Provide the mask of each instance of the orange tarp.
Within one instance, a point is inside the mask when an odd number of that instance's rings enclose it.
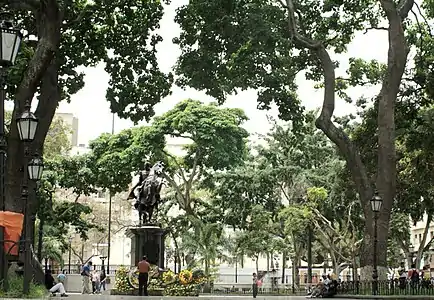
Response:
[[[4,227],[4,241],[5,239],[4,248],[6,253],[13,255],[18,255],[20,237],[22,232],[24,216],[24,214],[7,211],[0,211],[0,227]]]

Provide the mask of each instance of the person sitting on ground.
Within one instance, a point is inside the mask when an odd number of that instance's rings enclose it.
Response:
[[[45,277],[45,285],[46,287],[52,295],[53,296],[55,296],[58,291],[61,295],[61,297],[68,297],[68,295],[67,295],[62,281],[62,277],[59,277],[60,275],[58,277],[59,282],[56,284],[54,278],[53,278],[51,270],[46,270]],[[60,274],[63,275],[65,274]]]
[[[324,274],[323,276],[322,274],[322,278],[314,288],[312,291],[312,292],[308,298],[316,298],[322,295],[326,287],[326,283],[327,284],[331,281],[326,277],[328,276]]]

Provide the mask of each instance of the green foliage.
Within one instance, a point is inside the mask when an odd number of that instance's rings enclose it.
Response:
[[[53,172],[51,180],[54,180],[53,185],[56,186],[67,189],[72,189],[73,193],[77,195],[89,195],[96,192],[95,185],[96,180],[93,171],[89,166],[92,166],[92,157],[88,155],[82,155],[78,156],[68,156],[59,158],[59,159],[47,162],[47,169]]]
[[[0,288],[0,298],[4,298],[33,299],[41,299],[46,297],[48,293],[45,286],[41,285],[37,285],[32,282],[30,284],[29,294],[23,294],[23,278],[20,276],[13,275],[8,277],[9,289],[6,293]]]
[[[61,99],[52,99],[56,101],[67,100],[84,86],[84,74],[79,67],[93,66],[102,61],[105,63],[105,69],[110,75],[109,89],[107,91],[107,99],[110,103],[112,111],[118,113],[120,117],[130,119],[137,122],[145,118],[149,119],[154,113],[153,106],[170,93],[170,88],[173,81],[173,76],[160,71],[156,59],[156,46],[163,38],[155,32],[163,15],[163,2],[158,0],[150,0],[139,3],[128,0],[91,2],[80,0],[74,0],[60,13],[63,17],[60,43],[57,58],[59,87],[61,92]],[[14,95],[30,60],[35,54],[37,43],[24,38],[16,65],[8,71],[8,94]],[[32,35],[38,36],[35,15],[25,8],[15,14],[17,21],[22,29]]]
[[[92,213],[92,209],[87,205],[77,202],[80,196],[89,194],[95,191],[95,190],[88,178],[94,175],[85,167],[86,156],[63,157],[57,156],[55,160],[46,161],[43,177],[39,183],[37,192],[38,206],[37,214],[39,222],[44,221],[44,238],[47,241],[43,243],[43,251],[53,258],[59,258],[58,254],[66,250],[68,246],[68,237],[71,227],[84,241],[88,239],[88,231],[94,228],[103,230],[98,225],[91,222],[88,217]],[[57,188],[70,189],[77,195],[75,201],[68,201],[56,198],[55,193]],[[60,260],[55,259],[60,262],[62,261],[60,254]]]
[[[152,127],[138,127],[124,130],[117,135],[104,134],[95,140],[91,141],[90,146],[92,150],[85,163],[89,170],[87,178],[94,180],[93,185],[99,187],[109,189],[112,194],[125,190],[132,181],[132,172],[136,172],[142,168],[145,161],[148,160],[154,161],[162,158],[161,151],[164,147],[164,135],[159,135]]]
[[[275,174],[271,168],[262,168],[254,161],[247,161],[245,165],[228,171],[224,173],[220,173],[215,176],[213,190],[215,195],[212,202],[213,207],[218,207],[219,216],[223,215],[223,223],[234,227],[244,229],[247,225],[247,217],[251,215],[252,209],[257,205],[263,206],[267,212],[276,212],[280,204],[280,198],[278,186],[275,180]]]
[[[400,209],[410,214],[414,222],[421,220],[425,212],[434,218],[434,206],[433,202],[434,196],[434,191],[431,183],[434,178],[433,166],[434,158],[433,154],[434,148],[434,139],[431,132],[434,128],[434,108],[430,108],[425,110],[420,110],[418,117],[414,122],[412,127],[407,130],[402,140],[402,148],[404,155],[400,161],[399,185],[400,189],[398,203]]]
[[[120,292],[124,292],[131,291],[132,287],[129,282],[129,269],[123,266],[121,266],[116,270],[115,277],[115,282],[114,289]]]
[[[292,237],[292,238],[306,234],[308,228],[312,222],[313,214],[311,210],[307,207],[301,204],[296,204],[285,207],[280,213],[279,216],[280,219],[284,220],[284,231],[285,235]]]
[[[55,234],[52,233],[56,231],[56,229],[48,226],[44,226],[44,232],[45,236],[43,236],[42,245],[42,258],[49,259],[58,263],[62,266],[64,265],[63,255],[65,247]]]
[[[235,165],[242,164],[246,151],[245,144],[248,133],[241,125],[248,119],[241,109],[227,108],[221,108],[214,104],[205,105],[199,101],[189,99],[177,104],[173,109],[159,117],[156,118],[152,126],[160,135],[168,135],[174,137],[185,138],[193,142],[185,147],[187,153],[183,160],[183,165],[188,169],[193,169],[195,163],[204,169],[223,170]]]
[[[225,241],[224,233],[221,224],[211,223],[205,223],[199,220],[190,217],[192,228],[181,235],[182,242],[179,249],[186,255],[198,256],[198,258],[194,260],[194,264],[203,265],[205,274],[207,277],[211,275],[211,268],[212,262],[216,260],[220,256],[223,251],[222,247]]]
[[[80,32],[84,37],[90,48],[97,54],[100,49],[104,49],[104,60],[106,64],[105,70],[111,75],[107,92],[107,99],[111,105],[111,110],[117,113],[122,118],[128,118],[136,123],[144,118],[148,120],[154,113],[153,106],[169,94],[173,78],[172,74],[165,74],[159,70],[156,55],[156,46],[163,39],[153,31],[159,28],[159,23],[163,15],[163,3],[159,0],[150,0],[139,2],[128,0],[102,1],[91,3],[87,2],[86,6],[90,6],[87,11],[86,23],[79,26]]]
[[[269,252],[272,248],[271,249],[273,238],[273,225],[271,222],[271,213],[267,212],[263,207],[259,205],[255,205],[252,209],[249,216],[248,224],[245,230],[240,233],[237,237],[237,242],[238,248],[243,249],[244,254],[252,258],[256,259],[257,263],[260,254],[264,254]]]
[[[177,62],[176,71],[179,76],[177,80],[179,85],[192,87],[206,92],[221,102],[225,100],[227,95],[235,92],[239,88],[244,90],[250,88],[258,90],[259,108],[269,109],[273,101],[278,105],[281,118],[293,120],[296,129],[301,125],[304,116],[302,107],[296,93],[297,87],[295,80],[297,74],[305,70],[306,79],[320,81],[322,73],[315,55],[293,41],[288,25],[286,9],[278,4],[263,0],[250,0],[242,2],[212,1],[201,0],[192,2],[180,8],[175,19],[181,28],[181,34],[174,42],[181,47],[182,53]],[[320,2],[311,0],[296,4],[299,29],[304,35],[321,41],[336,53],[346,52],[347,46],[352,40],[356,32],[378,24],[380,17],[378,4],[372,1],[359,2],[355,1],[343,2],[330,1]],[[374,74],[367,77],[373,81],[378,75]],[[355,61],[355,68],[359,68],[358,61]],[[373,66],[366,65],[368,70],[372,70]]]
[[[315,205],[321,204],[328,196],[327,190],[323,187],[312,187],[307,189],[307,198],[309,201],[311,203]]]
[[[86,174],[80,174],[80,178],[75,179],[72,173],[71,182],[83,180],[83,184],[79,184],[80,190],[89,191],[96,187],[109,189],[113,193],[124,191],[132,181],[132,173],[142,169],[145,161],[153,162],[160,160],[166,162],[165,177],[169,185],[176,193],[175,199],[180,207],[192,214],[192,205],[195,200],[192,194],[192,187],[216,170],[226,170],[232,166],[242,164],[246,153],[245,145],[248,134],[241,126],[247,118],[240,109],[221,108],[213,104],[207,105],[195,100],[185,100],[163,115],[155,119],[151,126],[127,129],[116,135],[104,134],[90,143],[91,153],[87,156],[64,161],[72,164],[72,169],[78,174],[81,166],[82,173],[86,169]],[[179,157],[171,153],[166,140],[168,136],[188,139],[183,149],[185,154]],[[65,176],[65,180],[70,177]]]
[[[163,293],[164,296],[181,296],[188,297],[197,296],[199,295],[199,291],[197,286],[192,284],[188,285],[186,285],[174,284],[167,287],[165,289]]]
[[[388,241],[388,254],[387,252],[388,265],[391,267],[398,267],[402,261],[406,260],[406,256],[407,250],[410,244],[410,236],[409,219],[408,214],[404,213],[394,213],[391,215],[390,228],[390,233]]]
[[[44,159],[47,160],[54,159],[57,157],[66,155],[71,148],[71,144],[69,139],[69,135],[72,134],[72,129],[59,117],[55,117],[52,121],[50,128],[45,139],[44,146]]]

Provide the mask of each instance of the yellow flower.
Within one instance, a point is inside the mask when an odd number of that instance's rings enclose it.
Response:
[[[193,273],[189,270],[182,270],[179,275],[179,279],[181,283],[185,285],[191,283],[193,277]]]
[[[170,270],[168,271],[163,273],[163,281],[166,283],[172,282],[175,278],[175,273]]]

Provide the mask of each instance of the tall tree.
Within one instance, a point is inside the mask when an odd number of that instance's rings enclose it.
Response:
[[[77,66],[92,66],[103,61],[111,78],[107,98],[110,102],[112,111],[124,118],[129,118],[136,122],[144,118],[150,118],[154,113],[153,106],[163,97],[169,94],[172,80],[172,74],[165,74],[160,71],[156,62],[156,46],[162,37],[154,33],[163,14],[162,1],[154,0],[139,2],[127,0],[123,1],[58,1],[54,0],[44,1],[15,1],[3,0],[0,11],[14,11],[16,21],[26,33],[16,64],[7,74],[8,90],[8,97],[16,99],[8,139],[8,165],[6,210],[22,212],[24,204],[20,200],[20,185],[22,174],[18,171],[23,164],[23,152],[15,123],[17,115],[22,113],[26,103],[31,103],[37,90],[39,102],[35,114],[40,120],[32,150],[42,153],[44,142],[56,109],[61,100],[70,100],[70,96],[82,88],[84,84],[84,74],[79,72]]]
[[[379,265],[385,267],[389,221],[396,187],[395,120],[395,105],[400,88],[402,76],[406,67],[409,46],[405,34],[412,21],[407,18],[415,0],[402,0],[397,3],[391,0],[367,1],[306,1],[302,2],[290,0],[280,1],[250,0],[242,2],[208,1],[193,1],[179,9],[176,18],[181,27],[181,33],[176,42],[181,46],[182,54],[177,63],[178,83],[184,86],[189,86],[202,90],[223,102],[228,94],[235,92],[237,88],[246,89],[258,89],[259,107],[269,108],[273,100],[278,106],[281,117],[291,119],[296,129],[303,119],[301,104],[296,94],[297,87],[295,81],[297,74],[306,71],[306,79],[320,82],[324,90],[323,105],[316,124],[339,149],[346,161],[356,186],[364,213],[366,230],[363,247],[362,266],[372,266],[373,256],[373,216],[369,204],[375,185],[384,200],[383,209],[379,218]],[[364,83],[381,83],[381,89],[377,97],[378,105],[377,117],[378,143],[376,176],[372,179],[368,173],[357,148],[346,133],[332,122],[336,95],[345,96],[344,89],[350,85],[356,86]],[[379,23],[387,23],[388,41],[389,46],[387,64],[384,68],[376,62],[366,63],[359,59],[350,59],[349,79],[336,77],[337,64],[330,55],[344,53],[356,33],[379,28]]]
[[[176,204],[184,211],[191,215],[195,215],[195,208],[201,200],[193,195],[193,188],[212,173],[219,170],[224,170],[243,163],[246,152],[246,139],[249,133],[241,126],[247,118],[241,109],[221,108],[214,104],[204,104],[198,101],[189,99],[181,102],[168,112],[155,119],[151,126],[128,129],[116,135],[105,134],[90,143],[92,160],[90,162],[98,175],[96,184],[101,187],[109,188],[116,192],[125,190],[131,182],[132,178],[131,173],[140,170],[146,160],[162,160],[167,163],[164,176],[168,183],[175,193]],[[183,144],[178,155],[172,152],[166,137],[183,138]]]

